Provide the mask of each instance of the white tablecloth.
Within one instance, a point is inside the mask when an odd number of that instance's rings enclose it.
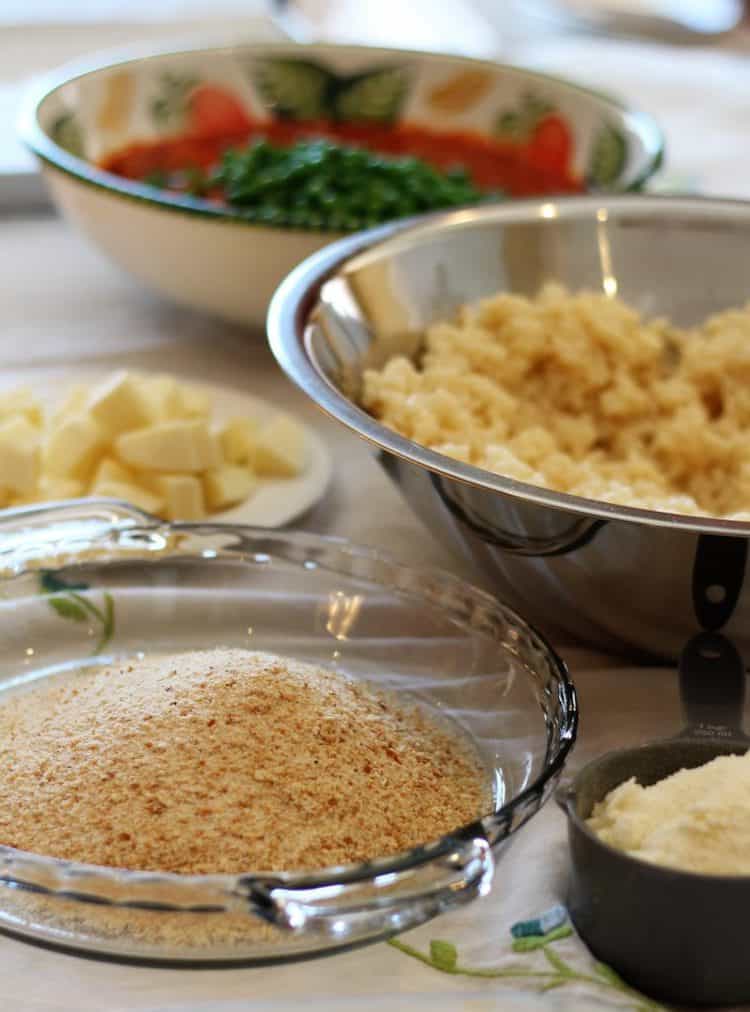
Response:
[[[0,378],[5,385],[51,369],[73,375],[80,364],[125,365],[160,369],[257,392],[299,413],[328,439],[336,460],[336,477],[327,498],[302,522],[304,527],[383,547],[406,562],[444,566],[472,575],[435,542],[404,505],[361,442],[318,414],[278,371],[260,336],[190,313],[153,297],[112,267],[55,217],[20,215],[2,219]],[[255,969],[187,971],[128,967],[55,953],[0,936],[0,1012],[115,1010],[165,1012],[237,1012],[241,1009],[360,1012],[407,1007],[414,1010],[571,1009],[614,1007],[604,991],[572,984],[541,995],[530,985],[443,975],[384,945],[301,964]],[[613,90],[655,114],[666,128],[670,155],[667,179],[674,186],[697,186],[714,193],[750,196],[750,178],[745,171],[745,126],[750,120],[750,71],[742,55],[654,46],[548,38],[529,41],[511,56]],[[510,950],[509,924],[534,915],[564,895],[567,860],[564,819],[551,804],[521,832],[501,861],[492,895],[457,913],[446,915],[409,935],[410,943],[424,950],[435,936],[456,942],[463,963],[496,967],[520,961]],[[634,668],[576,647],[564,651],[579,689],[583,718],[572,769],[606,749],[672,733],[678,716],[675,672]],[[556,944],[558,952],[578,970],[586,971],[592,959],[574,936]],[[542,954],[522,956],[531,968],[545,966]],[[47,30],[48,53],[55,51],[55,30]],[[27,6],[19,3],[13,17],[22,17]],[[394,42],[411,41],[393,29]],[[34,36],[37,55],[45,36]]]

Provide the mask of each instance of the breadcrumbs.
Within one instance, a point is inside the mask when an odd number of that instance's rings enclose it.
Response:
[[[621,300],[592,292],[570,293],[559,284],[547,284],[534,299],[505,293],[462,308],[455,321],[438,323],[427,329],[422,359],[416,364],[404,356],[392,358],[383,369],[364,373],[362,406],[401,435],[446,455],[511,478],[563,492],[624,505],[691,514],[750,520],[750,305],[718,314],[692,330],[680,330],[664,319],[646,320]]]
[[[8,696],[0,708],[0,843],[46,855],[109,866],[193,874],[312,869],[393,854],[433,839],[479,816],[487,800],[487,776],[474,749],[457,733],[437,723],[416,706],[399,705],[366,685],[324,668],[263,653],[221,648],[136,660]]]

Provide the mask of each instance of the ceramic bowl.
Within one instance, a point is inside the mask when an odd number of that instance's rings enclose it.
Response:
[[[205,136],[235,131],[244,124],[278,118],[374,124],[390,128],[405,124],[442,131],[469,131],[500,137],[532,158],[550,158],[550,136],[565,137],[562,156],[581,190],[622,191],[640,187],[659,166],[664,148],[660,131],[649,116],[627,109],[615,100],[558,79],[513,67],[449,56],[339,45],[281,43],[181,51],[68,66],[38,84],[21,118],[21,136],[39,159],[56,203],[105,253],[149,286],[186,305],[244,323],[261,325],[274,288],[297,263],[335,237],[332,232],[265,226],[248,220],[236,209],[120,177],[99,167],[104,159],[130,145],[184,135]]]

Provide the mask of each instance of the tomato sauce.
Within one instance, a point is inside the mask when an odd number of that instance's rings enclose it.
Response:
[[[500,190],[517,197],[555,193],[575,193],[584,190],[583,183],[570,170],[572,143],[568,128],[562,119],[549,115],[529,138],[519,141],[492,137],[471,131],[438,131],[412,124],[389,126],[356,123],[306,122],[277,120],[261,121],[230,132],[202,134],[192,133],[153,142],[135,143],[107,157],[100,165],[105,170],[132,180],[142,180],[154,173],[169,173],[192,168],[210,169],[218,163],[224,150],[245,147],[256,139],[264,138],[274,145],[289,146],[301,139],[325,138],[386,155],[416,157],[443,171],[460,165],[468,172],[477,187],[484,190]]]

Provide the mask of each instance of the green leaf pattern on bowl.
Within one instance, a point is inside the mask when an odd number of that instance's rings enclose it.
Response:
[[[62,148],[69,153],[77,157],[85,157],[85,139],[83,131],[74,113],[66,112],[56,118],[49,129],[50,137]]]
[[[296,121],[326,119],[347,122],[393,123],[397,121],[409,90],[409,78],[401,67],[384,67],[371,69],[352,75],[339,75],[316,62],[286,58],[262,60],[252,66],[251,71],[253,83],[262,99],[278,118]]]
[[[49,602],[50,606],[60,617],[78,622],[86,621],[87,615],[86,609],[71,596],[63,595],[56,595],[49,598]]]
[[[586,182],[592,188],[605,188],[616,182],[622,173],[627,163],[627,143],[625,137],[619,130],[608,124],[604,124],[595,132],[591,146],[586,174]]]
[[[516,108],[502,110],[495,121],[495,134],[515,142],[523,142],[529,138],[540,121],[546,116],[557,113],[555,105],[548,100],[534,93],[525,92]]]
[[[154,124],[160,131],[166,131],[178,129],[184,125],[187,115],[189,93],[199,84],[199,78],[192,74],[177,74],[166,72],[160,75],[157,93],[151,98],[149,109]]]
[[[277,117],[290,120],[321,119],[326,116],[329,105],[329,91],[333,76],[323,67],[310,61],[290,59],[266,59],[253,65],[252,72],[253,83],[265,104],[271,108]]]
[[[61,618],[78,623],[90,620],[93,630],[98,633],[97,641],[92,651],[94,656],[100,653],[113,637],[115,629],[115,608],[113,596],[107,591],[103,592],[101,606],[94,603],[89,593],[89,585],[85,583],[69,583],[62,580],[52,571],[42,570],[39,577],[40,592],[47,596],[49,605]]]
[[[344,122],[365,121],[383,123],[392,123],[397,120],[408,91],[408,78],[401,68],[385,68],[379,70],[371,71],[343,80],[339,79],[334,104],[334,118]]]

